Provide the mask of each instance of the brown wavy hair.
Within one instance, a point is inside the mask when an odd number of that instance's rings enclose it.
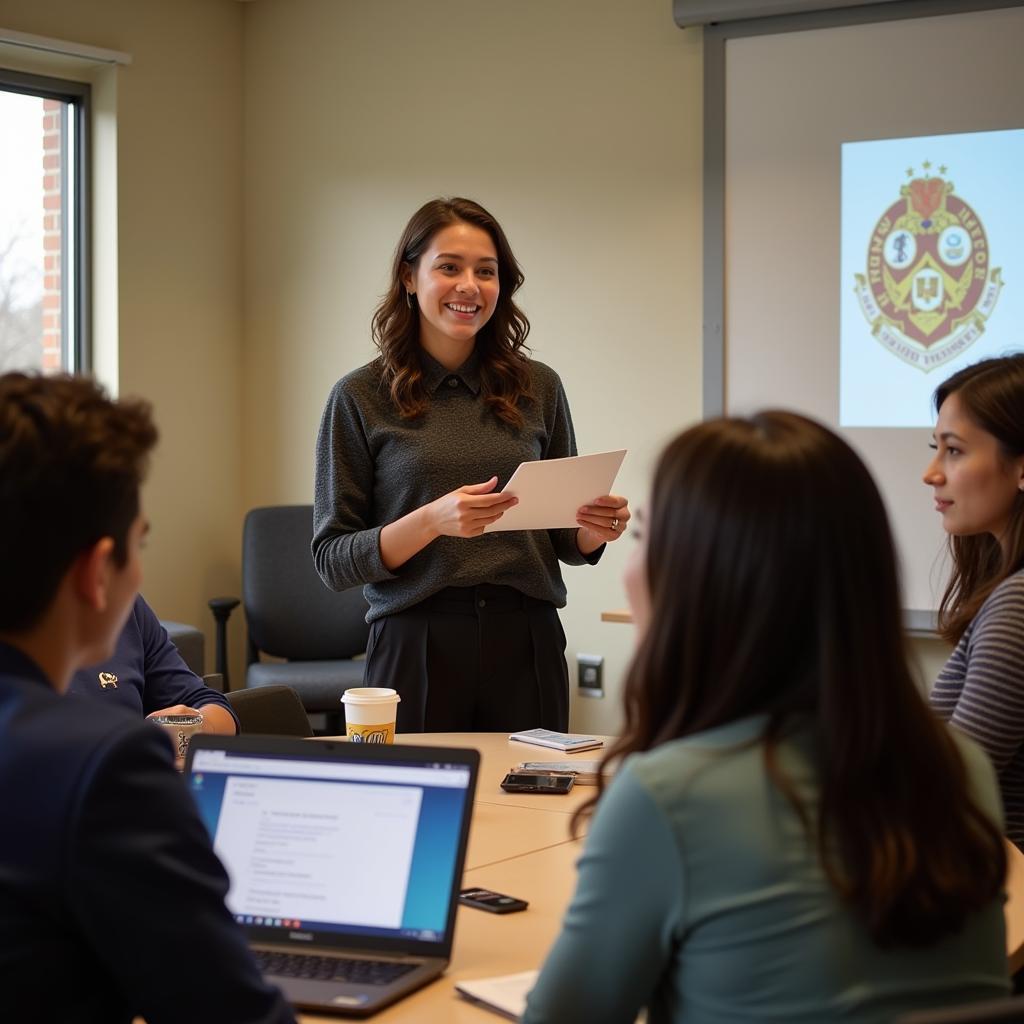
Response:
[[[1024,567],[1024,493],[1017,493],[1003,542],[989,534],[948,537],[953,569],[939,606],[939,634],[948,641],[956,644],[992,592],[1003,580]],[[975,424],[995,437],[1004,456],[1009,459],[1024,455],[1024,354],[984,360],[963,369],[938,386],[933,396],[937,413],[949,395],[956,393],[965,412]]]
[[[972,799],[964,761],[948,730],[931,714],[916,686],[905,655],[896,555],[882,498],[863,463],[847,444],[823,426],[796,414],[769,410],[746,419],[722,418],[700,424],[671,441],[657,464],[649,515],[646,573],[652,615],[627,672],[624,693],[625,731],[606,753],[607,762],[759,713],[768,716],[763,748],[766,773],[801,819],[832,886],[879,946],[926,947],[961,929],[969,915],[989,905],[1001,893],[1007,865],[1001,832]],[[779,762],[778,747],[791,728],[813,722],[820,798],[816,807],[802,802]],[[591,812],[603,788],[573,819]]]
[[[498,221],[478,203],[463,197],[431,199],[412,215],[398,243],[392,264],[390,286],[374,313],[371,326],[373,339],[380,353],[376,361],[383,382],[403,419],[413,419],[425,414],[430,401],[423,384],[418,306],[415,295],[408,297],[401,278],[404,268],[414,268],[433,237],[442,229],[458,222],[482,228],[494,242],[498,263],[499,295],[493,314],[476,338],[475,347],[479,357],[481,389],[486,404],[499,419],[518,429],[524,423],[519,404],[530,399],[530,368],[525,343],[530,327],[528,319],[512,298],[526,280]]]
[[[114,539],[114,562],[123,567],[128,555],[127,536],[139,510],[139,491],[157,435],[148,403],[128,400],[112,401],[98,384],[84,377],[10,373],[0,376],[0,559],[5,583],[0,589],[0,630],[18,632],[32,627],[50,605],[61,579],[78,555],[106,536]]]

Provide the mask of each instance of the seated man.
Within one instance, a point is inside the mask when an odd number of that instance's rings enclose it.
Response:
[[[187,665],[154,612],[140,594],[136,597],[111,659],[75,672],[68,690],[70,695],[99,699],[110,705],[125,707],[138,715],[179,714],[200,714],[204,720],[202,732],[235,735],[238,730],[238,721],[225,696],[207,686]]]
[[[139,1014],[149,1023],[289,1022],[295,1019],[279,993],[263,981],[223,900],[229,883],[191,798],[173,767],[171,750],[162,733],[127,711],[61,697],[76,669],[110,657],[140,583],[140,548],[146,527],[139,505],[139,487],[156,433],[145,404],[109,401],[98,387],[85,379],[0,375],[0,626],[0,806],[4,807],[0,859],[0,999],[5,1019],[126,1023]]]

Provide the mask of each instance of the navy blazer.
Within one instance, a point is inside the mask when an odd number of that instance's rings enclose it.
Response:
[[[38,666],[16,649],[0,643],[0,1001],[5,1019],[115,1024],[143,1015],[148,1023],[293,1022],[294,1016],[277,989],[263,981],[242,935],[224,902],[229,883],[188,791],[173,767],[171,748],[160,728],[124,710],[66,699],[55,693]]]

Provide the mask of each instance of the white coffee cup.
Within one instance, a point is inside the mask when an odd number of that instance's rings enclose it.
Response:
[[[345,690],[341,700],[345,709],[347,738],[352,742],[388,744],[394,741],[397,706],[401,698],[395,689],[378,687],[358,687]]]
[[[200,714],[162,714],[149,717],[149,721],[161,726],[167,733],[170,738],[173,747],[177,766],[182,767],[187,754],[191,738],[203,728],[204,720]]]

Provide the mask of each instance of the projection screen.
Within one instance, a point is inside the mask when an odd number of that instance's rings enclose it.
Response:
[[[722,123],[720,197],[714,174],[706,182],[706,200],[723,202],[721,368],[714,366],[714,323],[705,382],[706,404],[714,411],[715,391],[729,413],[773,405],[798,409],[837,428],[863,456],[880,484],[896,533],[904,576],[904,601],[912,627],[927,631],[946,576],[945,537],[929,491],[921,482],[934,420],[929,398],[936,385],[956,369],[990,355],[1024,349],[1024,149],[1024,8],[1008,8],[724,37],[723,93],[705,98],[712,113],[717,102]],[[705,238],[713,275],[716,239]]]

